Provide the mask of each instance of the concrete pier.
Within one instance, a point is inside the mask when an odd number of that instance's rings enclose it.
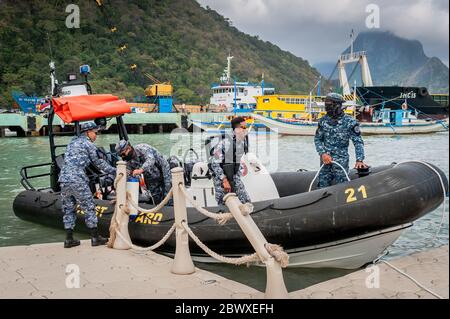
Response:
[[[138,298],[191,299],[259,299],[264,297],[264,293],[239,283],[197,268],[193,275],[175,275],[170,272],[173,259],[151,252],[146,253],[109,249],[105,247],[91,247],[89,241],[83,241],[81,246],[70,249],[64,249],[61,243],[6,247],[0,248],[0,298]],[[369,274],[364,268],[343,277],[320,283],[299,291],[290,292],[289,297],[294,299],[301,298],[319,299],[328,298],[338,299],[343,298],[378,298],[382,299],[393,298],[436,298],[385,264],[379,264],[379,288],[368,288],[366,284]],[[449,299],[449,255],[448,246],[439,248],[388,261],[413,277],[428,288],[444,297]]]
[[[192,113],[188,114],[174,113],[130,113],[123,116],[124,122],[128,129],[138,134],[145,134],[145,130],[156,133],[170,132],[172,128],[188,128],[188,124],[191,120],[210,122],[225,121],[228,116],[233,115],[233,113],[205,113]],[[13,113],[2,113],[0,116],[0,129],[8,128],[14,131],[18,132],[18,136],[43,135],[48,132],[48,119],[42,115]],[[60,130],[65,126],[69,126],[73,124],[64,124],[59,117],[55,117],[53,125],[55,130]],[[109,121],[107,125],[107,131],[115,125],[115,121]],[[249,114],[241,113],[242,116]]]
[[[170,272],[173,259],[151,252],[143,254],[130,251],[116,250],[104,247],[90,247],[90,241],[82,241],[81,246],[69,249],[64,249],[62,243],[6,247],[0,249],[0,298],[128,298],[199,299],[220,299],[263,298],[263,293],[241,284],[199,269],[193,275],[175,275]]]
[[[421,288],[412,281],[389,266],[383,263],[379,263],[376,271],[378,274],[378,284],[372,281],[374,275],[376,275],[374,269],[363,269],[339,278],[317,284],[302,290],[294,292],[290,294],[291,298],[314,299],[437,299],[433,295]],[[410,276],[429,289],[447,299],[449,298],[449,245],[414,254],[396,259],[390,260],[388,262]]]

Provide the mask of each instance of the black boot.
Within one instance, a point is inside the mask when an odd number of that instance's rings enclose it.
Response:
[[[104,238],[98,234],[98,229],[96,228],[92,228],[90,229],[91,239],[91,245],[93,246],[97,246],[104,245],[108,242],[108,238]]]
[[[64,248],[68,248],[75,247],[80,245],[80,241],[78,240],[73,239],[73,230],[71,229],[66,229],[66,239],[64,243]]]

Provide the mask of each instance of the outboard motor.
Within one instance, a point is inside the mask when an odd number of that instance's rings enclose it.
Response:
[[[270,174],[265,167],[257,157],[252,153],[247,153],[242,157],[241,162],[241,166],[243,170],[241,179],[250,198],[252,202],[262,201],[267,200],[276,199],[280,198],[277,188]]]

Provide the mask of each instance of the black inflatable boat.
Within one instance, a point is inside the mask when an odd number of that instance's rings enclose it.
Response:
[[[354,171],[350,172],[351,181],[323,189],[308,191],[316,172],[307,171],[276,173],[270,175],[277,193],[276,199],[255,201],[252,217],[269,243],[280,244],[290,255],[290,266],[356,268],[372,261],[397,239],[405,228],[411,227],[414,221],[439,207],[448,192],[448,180],[442,171],[425,163],[411,162],[373,168],[369,175],[362,177]],[[55,139],[58,134],[78,134],[81,119],[77,119],[76,108],[65,107],[63,111],[72,110],[73,114],[69,114],[73,124],[71,132],[53,132],[53,121],[56,114],[62,117],[69,115],[59,113],[53,102],[49,115],[50,163],[25,167],[21,171],[21,182],[25,189],[14,199],[13,211],[19,218],[63,230],[60,190],[57,181],[64,154],[57,155],[56,149],[65,147],[56,143]],[[234,219],[222,226],[200,214],[193,207],[188,207],[188,223],[195,233],[208,247],[223,255],[234,257],[254,252]],[[155,214],[139,213],[130,220],[129,227],[130,237],[135,244],[146,246],[153,244],[163,237],[174,222],[174,214],[172,206],[167,206]],[[84,103],[82,120],[86,120],[86,113],[92,112],[90,119],[106,124],[104,116],[116,118],[116,125],[120,140],[128,138],[122,118],[123,109],[116,110],[108,104],[108,114],[98,112],[99,106],[93,105],[91,110],[87,109]],[[114,206],[110,201],[96,199],[100,233],[107,237]],[[103,198],[108,198],[102,174],[93,167],[88,169],[93,194],[98,184],[105,193]],[[212,261],[191,241],[190,249],[194,258],[200,261]],[[33,178],[50,178],[50,188],[36,189],[32,184]],[[175,239],[173,235],[159,251],[173,255],[175,247]],[[83,212],[78,211],[77,231],[87,231],[84,225]],[[103,153],[113,166],[117,159],[113,151]],[[206,209],[213,212],[224,212],[227,208],[211,206]],[[49,168],[48,173],[31,173],[36,169]],[[144,208],[154,207],[143,203],[139,203]]]
[[[411,226],[413,221],[436,209],[443,201],[444,196],[439,176],[426,165],[419,163],[405,163],[397,166],[393,165],[375,168],[369,176],[360,177],[354,172],[350,174],[351,182],[308,192],[308,188],[316,172],[302,172],[274,173],[272,177],[280,195],[279,199],[255,202],[252,217],[269,242],[282,245],[290,255],[290,266],[356,268],[372,261],[399,237],[402,230]],[[193,208],[188,207],[188,223],[198,237],[212,249],[224,255],[234,256],[252,253],[252,248],[234,219],[223,226],[199,213]],[[30,189],[22,192],[14,199],[13,210],[19,218],[63,230],[61,202],[59,193],[48,190],[39,191]],[[145,246],[150,246],[162,238],[175,221],[172,207],[166,206],[160,212],[153,214],[139,213],[129,223],[129,233],[134,243]],[[109,225],[115,206],[106,200],[96,200],[100,231],[103,235],[108,236]],[[210,261],[206,254],[197,247],[194,242],[190,246],[192,255],[201,261]],[[159,251],[174,254],[175,240],[173,235]],[[83,213],[78,211],[77,231],[85,231]],[[224,212],[226,207],[206,207],[213,212]],[[441,171],[435,168],[440,174],[446,186],[448,180]],[[154,206],[141,203],[142,208],[150,208]]]

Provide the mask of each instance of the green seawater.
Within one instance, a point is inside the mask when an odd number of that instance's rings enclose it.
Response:
[[[12,204],[15,196],[22,190],[19,172],[22,166],[50,162],[48,137],[32,137],[28,138],[0,138],[0,246],[23,245],[64,241],[64,230],[53,229],[18,219],[13,213]],[[366,163],[375,166],[410,160],[420,160],[434,164],[444,171],[448,177],[449,171],[449,133],[437,133],[429,135],[401,136],[383,136],[365,137]],[[251,146],[271,171],[294,171],[300,168],[316,171],[320,163],[314,148],[313,137],[284,137],[276,138],[263,135],[250,135]],[[432,241],[441,222],[442,206],[414,223],[390,248],[388,258],[396,257],[448,244],[449,233],[448,210],[447,205],[444,223],[436,240]],[[195,148],[202,158],[206,156],[199,151],[202,145],[200,134],[181,134],[170,134],[129,135],[132,143],[148,143],[159,149],[164,155],[176,155],[181,158],[189,147]],[[265,269],[257,267],[233,266],[218,264],[206,264],[196,263],[198,267],[251,286],[264,292],[265,284]],[[286,269],[283,274],[289,291],[297,290],[325,280],[341,276],[350,272],[346,270],[326,269]],[[116,135],[100,135],[96,144],[108,149],[110,143],[118,142]],[[49,181],[45,178],[34,182],[39,187],[47,186]],[[67,143],[70,138],[64,137],[59,140],[58,144]],[[354,149],[350,146],[351,162],[354,162]],[[87,238],[79,234],[78,238]]]

